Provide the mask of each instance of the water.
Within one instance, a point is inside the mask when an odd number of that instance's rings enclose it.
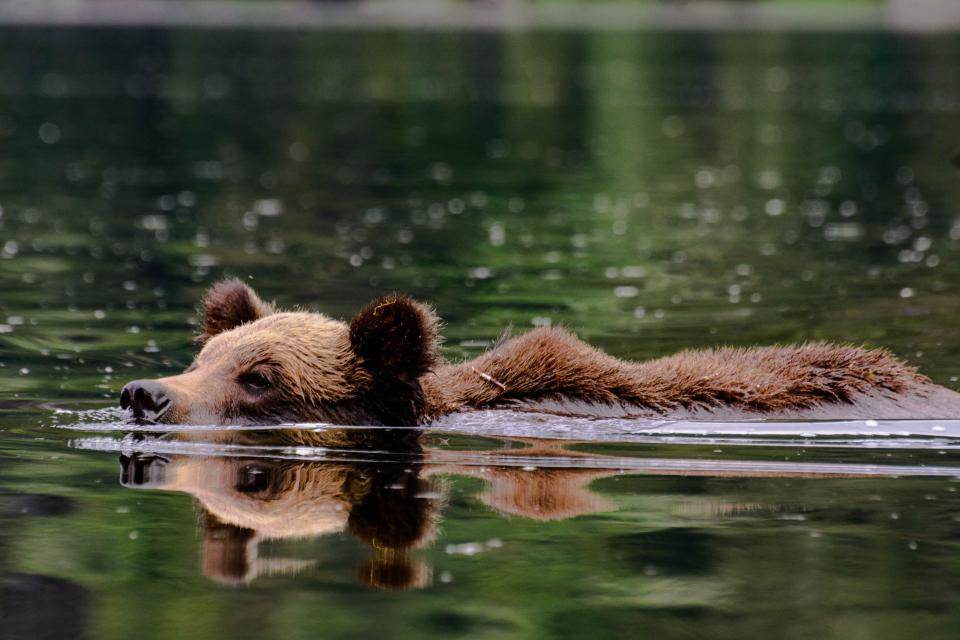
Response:
[[[960,95],[956,36],[609,32],[291,32],[7,28],[0,30],[0,609],[3,637],[370,637],[589,637],[954,637],[960,592],[957,421],[746,423],[582,421],[495,412],[446,419],[426,430],[340,430],[319,424],[268,430],[130,430],[114,407],[123,382],[177,372],[190,363],[193,308],[206,285],[226,274],[247,279],[266,298],[347,318],[373,296],[398,289],[432,302],[445,321],[447,358],[478,355],[504,328],[562,324],[617,357],[646,359],[688,348],[827,339],[887,347],[949,388],[958,388],[959,184],[956,167]]]

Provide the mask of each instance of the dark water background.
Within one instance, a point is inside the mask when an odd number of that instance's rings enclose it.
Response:
[[[177,372],[190,362],[193,307],[206,285],[224,275],[243,277],[269,299],[346,318],[374,295],[398,289],[433,302],[446,323],[446,356],[475,355],[507,325],[563,324],[614,355],[641,360],[689,347],[830,339],[888,347],[945,386],[959,388],[960,178],[952,161],[960,147],[960,39],[954,36],[569,32],[378,32],[294,33],[115,30],[2,29],[0,39],[0,634],[9,638],[550,637],[954,638],[960,621],[960,500],[952,470],[960,461],[950,440],[930,446],[805,446],[794,441],[755,446],[704,440],[546,443],[478,429],[429,434],[418,448],[386,458],[348,442],[346,455],[278,440],[254,449],[103,430],[124,381]],[[56,428],[81,421],[87,431]]]

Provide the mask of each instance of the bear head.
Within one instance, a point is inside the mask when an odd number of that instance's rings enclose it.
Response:
[[[150,423],[185,424],[272,424],[313,421],[350,425],[414,425],[425,421],[426,405],[420,380],[438,361],[438,320],[429,307],[402,295],[389,295],[373,301],[348,324],[316,312],[282,312],[261,300],[251,288],[238,280],[227,280],[210,287],[201,304],[200,333],[195,341],[202,347],[194,362],[181,374],[155,380],[139,380],[128,383],[121,392],[121,405],[128,419]]]

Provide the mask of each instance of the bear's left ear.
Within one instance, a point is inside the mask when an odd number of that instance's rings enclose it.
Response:
[[[405,382],[414,381],[436,365],[438,358],[438,318],[430,308],[408,297],[400,295],[391,295],[375,300],[357,314],[350,324],[350,339],[353,350],[362,359],[362,366],[377,378],[392,377]]]
[[[199,309],[201,316],[200,333],[193,342],[201,346],[216,335],[245,323],[252,322],[275,312],[272,304],[263,302],[251,288],[237,279],[229,279],[214,284],[205,294]]]

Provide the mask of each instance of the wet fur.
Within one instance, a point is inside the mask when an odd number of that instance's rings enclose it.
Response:
[[[199,307],[201,332],[195,337],[195,343],[201,346],[214,336],[242,324],[253,322],[274,313],[274,305],[260,300],[247,285],[236,279],[229,279],[214,284],[206,293]]]
[[[232,279],[213,286],[204,299],[198,341],[204,348],[184,374],[159,380],[172,398],[174,408],[161,418],[163,422],[268,423],[304,421],[396,426],[423,424],[457,411],[496,408],[529,409],[569,415],[688,418],[947,418],[960,416],[960,394],[940,387],[885,350],[821,343],[803,345],[687,351],[641,364],[621,360],[596,350],[561,328],[541,328],[516,337],[504,336],[489,352],[466,362],[444,363],[439,359],[439,321],[431,308],[399,294],[379,298],[360,311],[349,325],[316,313],[278,311],[241,282]],[[261,393],[246,390],[242,383],[252,372],[270,379],[270,389]]]
[[[434,411],[440,415],[461,406],[477,409],[541,401],[571,402],[622,407],[629,413],[667,416],[676,411],[697,412],[721,408],[738,409],[748,413],[766,414],[831,405],[849,405],[861,397],[874,395],[923,394],[932,385],[929,380],[885,350],[819,343],[785,347],[725,348],[685,352],[644,363],[625,362],[596,350],[562,329],[545,327],[513,339],[469,362],[444,366],[437,371],[436,394],[444,400]]]

